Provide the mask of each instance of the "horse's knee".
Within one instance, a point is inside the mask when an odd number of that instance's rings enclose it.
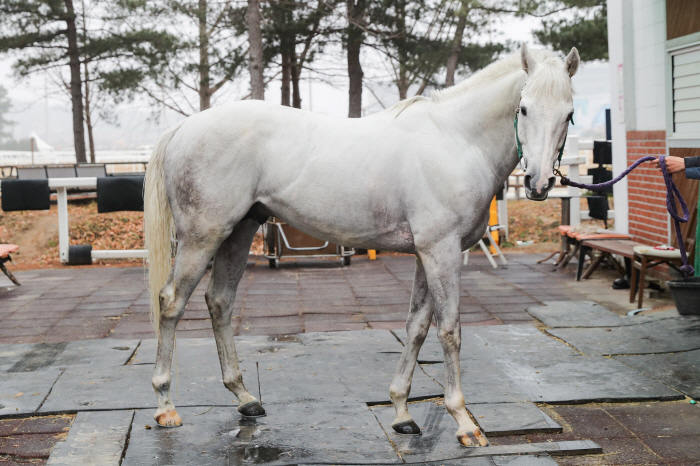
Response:
[[[184,312],[184,306],[178,306],[176,300],[174,288],[172,284],[168,284],[159,292],[160,316],[160,320],[170,320],[174,319],[178,321]]]
[[[454,347],[458,347],[461,343],[461,328],[458,321],[456,324],[444,324],[439,326],[438,331],[438,337],[443,346]]]
[[[429,330],[430,325],[430,321],[425,322],[412,319],[409,319],[406,324],[406,328],[408,339],[411,344],[421,346],[425,339]]]

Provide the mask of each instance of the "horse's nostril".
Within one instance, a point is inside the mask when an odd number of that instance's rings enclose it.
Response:
[[[551,190],[554,186],[556,182],[556,178],[554,177],[550,177],[549,180],[548,184],[547,191]]]
[[[524,180],[524,188],[529,191],[531,190],[531,175],[525,175]]]

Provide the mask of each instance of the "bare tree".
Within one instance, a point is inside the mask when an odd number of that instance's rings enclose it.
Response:
[[[347,19],[348,23],[347,32],[347,61],[349,81],[349,107],[348,116],[351,118],[357,118],[361,117],[362,106],[363,72],[360,57],[361,48],[364,40],[364,32],[361,26],[364,24],[366,12],[366,0],[347,0]]]
[[[249,52],[249,66],[251,86],[251,99],[264,100],[264,90],[265,86],[264,79],[263,45],[261,25],[260,0],[248,0],[247,20],[248,30]]]

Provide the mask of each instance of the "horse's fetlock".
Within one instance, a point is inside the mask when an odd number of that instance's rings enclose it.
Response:
[[[170,389],[170,385],[171,379],[166,375],[161,376],[154,376],[152,379],[152,385],[156,391],[161,392],[165,392]]]
[[[229,376],[225,377],[223,381],[226,388],[230,390],[231,391],[233,391],[234,387],[239,387],[243,385],[243,381],[242,374],[238,373],[240,374],[238,374],[234,376]]]
[[[408,398],[408,390],[404,387],[392,384],[390,387],[390,399],[393,401],[402,401]]]

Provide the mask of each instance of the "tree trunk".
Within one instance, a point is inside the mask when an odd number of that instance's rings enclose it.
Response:
[[[208,52],[209,38],[207,28],[207,0],[199,0],[199,8],[198,12],[199,18],[199,43],[200,63],[199,67],[200,79],[199,89],[200,101],[200,112],[211,107],[211,94],[209,70],[209,59]]]
[[[292,106],[295,108],[301,109],[301,101],[302,101],[299,87],[299,83],[301,71],[301,66],[297,62],[295,55],[291,55],[292,60],[292,64],[290,68],[291,73],[292,85]]]
[[[94,164],[96,160],[93,133],[93,126],[91,117],[90,98],[90,87],[88,65],[87,63],[84,63],[85,85],[85,102],[84,109],[85,119],[85,123],[87,127],[89,147],[90,153],[90,162]]]
[[[399,45],[398,47],[399,73],[397,85],[399,92],[400,101],[406,99],[410,84],[408,76],[409,72],[407,65],[408,55],[406,49],[406,0],[399,0],[398,5],[396,9],[397,13],[398,37],[397,41]]]
[[[86,157],[85,138],[83,120],[83,108],[82,85],[80,65],[80,51],[78,46],[76,25],[75,20],[75,13],[72,0],[64,0],[67,12],[66,27],[66,32],[68,43],[69,66],[71,75],[70,84],[72,106],[73,126],[74,143],[77,163],[86,163]]]
[[[463,3],[463,5],[458,14],[459,16],[455,33],[448,57],[445,86],[450,87],[454,85],[454,80],[459,57],[461,50],[463,35],[467,20],[468,11]]]
[[[263,58],[263,45],[261,27],[260,0],[248,0],[247,22],[249,35],[249,67],[251,83],[251,99],[264,100],[264,89]]]
[[[286,106],[290,106],[290,98],[291,66],[291,56],[288,38],[283,36],[281,40],[282,75],[281,82],[281,105]]]
[[[364,22],[365,8],[365,0],[347,0],[348,16],[348,24],[347,55],[349,82],[349,111],[348,116],[351,118],[361,118],[362,106],[363,72],[360,60],[360,52],[364,37],[362,29],[356,26],[357,23],[361,24]]]

